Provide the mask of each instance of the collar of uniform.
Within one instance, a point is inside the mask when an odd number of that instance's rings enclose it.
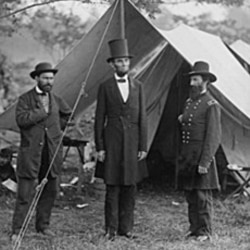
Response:
[[[126,80],[127,83],[128,79],[128,75],[127,74],[122,77],[119,77],[115,72],[114,76],[116,80],[122,80],[120,79],[125,80]]]
[[[202,91],[196,98],[190,98],[192,97],[188,98],[188,101],[192,101],[190,102],[195,101],[196,101],[207,93],[207,91],[206,90]]]

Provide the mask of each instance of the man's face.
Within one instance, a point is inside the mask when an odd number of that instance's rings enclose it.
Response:
[[[122,57],[124,58],[117,58],[113,59],[113,62],[112,60],[111,64],[118,76],[123,76],[128,73],[130,66],[130,59],[126,57]]]
[[[0,166],[2,166],[6,164],[10,161],[10,159],[6,157],[0,156]]]
[[[198,96],[204,91],[205,91],[207,87],[207,83],[209,82],[203,80],[202,76],[200,75],[195,75],[190,77],[190,87],[191,85],[190,93],[190,97],[193,98],[197,97]]]
[[[54,81],[54,73],[52,72],[43,72],[45,73],[41,73],[40,75],[35,77],[35,78],[37,82],[38,87],[44,92],[50,92],[52,88]]]

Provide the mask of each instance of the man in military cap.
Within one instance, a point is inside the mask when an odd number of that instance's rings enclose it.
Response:
[[[139,164],[138,162],[143,160],[146,156],[147,146],[147,122],[145,105],[144,100],[143,85],[132,77],[128,75],[131,55],[128,54],[127,39],[117,39],[109,42],[111,57],[106,59],[114,70],[113,76],[100,85],[98,93],[95,121],[95,141],[98,154],[98,158],[99,164],[96,166],[102,168],[103,172],[102,177],[106,185],[105,210],[105,226],[106,234],[110,240],[114,240],[115,236],[118,235],[130,238],[135,238],[132,233],[134,217],[136,183],[146,176],[147,172],[145,164]]]
[[[221,134],[220,107],[216,100],[211,97],[208,92],[207,87],[210,83],[216,81],[216,76],[210,72],[208,62],[199,61],[194,64],[192,71],[188,74],[190,78],[190,96],[185,104],[183,112],[178,118],[181,125],[181,140],[182,138],[179,171],[179,186],[185,190],[188,207],[188,212],[190,227],[186,237],[194,236],[199,241],[204,241],[209,239],[212,233],[212,190],[220,189],[217,170],[214,156],[220,144]]]
[[[57,178],[60,172],[62,161],[62,145],[59,146],[60,139],[69,117],[71,113],[71,109],[63,99],[51,92],[54,81],[54,76],[58,70],[53,68],[50,63],[44,62],[38,64],[30,74],[31,78],[35,80],[37,85],[27,92],[20,96],[16,108],[16,122],[19,127],[21,136],[21,141],[17,161],[17,169],[18,187],[15,211],[14,212],[12,228],[12,241],[16,240],[27,214],[34,192],[36,185],[46,178],[47,182],[43,190],[37,205],[36,214],[36,232],[53,237],[54,233],[49,228],[50,217],[52,208],[56,197],[57,187]],[[48,169],[54,157],[54,161],[47,176]]]

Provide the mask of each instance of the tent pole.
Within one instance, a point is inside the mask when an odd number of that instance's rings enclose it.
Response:
[[[179,129],[179,123],[177,119],[176,123],[177,123],[175,134],[176,133],[175,157],[175,189],[178,189],[178,185],[179,185],[178,181],[179,163]],[[179,73],[178,72],[177,79],[177,111],[177,115],[179,115],[181,111],[180,109],[181,93],[182,90],[181,85],[182,87],[181,77]]]
[[[120,35],[123,40],[125,37],[125,15],[124,4],[124,0],[120,0],[120,33],[121,31]]]

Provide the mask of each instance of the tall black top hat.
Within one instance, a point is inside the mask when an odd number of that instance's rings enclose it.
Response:
[[[43,62],[38,64],[37,64],[35,68],[35,70],[30,73],[31,78],[33,78],[33,79],[38,75],[45,72],[51,72],[55,74],[59,71],[58,70],[51,67],[53,66],[49,63],[47,62]]]
[[[107,62],[109,62],[113,59],[115,58],[119,58],[126,57],[131,58],[134,56],[130,55],[129,56],[127,41],[126,39],[116,39],[109,41],[109,43],[110,53],[111,57],[107,59]]]
[[[209,77],[210,81],[210,82],[214,82],[218,79],[217,78],[213,73],[209,72],[209,64],[205,62],[201,61],[196,61],[198,62],[195,62],[192,68],[192,71],[188,73],[189,76],[198,75],[207,75]]]

